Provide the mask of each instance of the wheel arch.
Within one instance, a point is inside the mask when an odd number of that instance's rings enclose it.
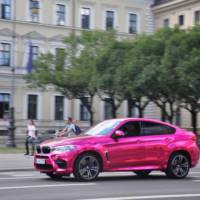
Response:
[[[100,172],[104,171],[103,170],[103,160],[100,154],[101,153],[96,152],[98,151],[92,150],[88,150],[84,151],[78,154],[75,159],[74,162],[73,166],[74,165],[73,169],[74,168],[77,161],[79,157],[83,155],[84,154],[91,154],[97,157],[100,163]]]

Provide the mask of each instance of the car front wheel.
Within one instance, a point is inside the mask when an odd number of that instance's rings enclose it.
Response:
[[[180,153],[176,153],[172,155],[169,160],[168,165],[166,172],[166,175],[171,178],[177,178],[179,179],[184,178],[188,175],[190,167],[190,163],[189,158],[184,154]]]
[[[77,180],[82,181],[92,181],[96,179],[99,174],[100,170],[100,162],[98,158],[94,155],[89,153],[86,153],[79,156],[75,163],[74,170],[74,175]]]

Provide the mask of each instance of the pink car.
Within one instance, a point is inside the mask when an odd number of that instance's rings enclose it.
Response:
[[[168,177],[175,178],[183,178],[187,176],[191,167],[195,167],[197,165],[199,158],[199,149],[196,142],[196,136],[191,132],[189,132],[175,126],[159,121],[146,119],[128,118],[123,119],[113,119],[102,122],[79,136],[73,137],[64,137],[46,141],[36,147],[36,153],[34,159],[34,163],[35,169],[47,174],[50,178],[58,178],[72,174],[79,180],[90,181],[96,179],[100,172],[132,171],[139,176],[147,176],[151,171],[158,170],[165,172]]]

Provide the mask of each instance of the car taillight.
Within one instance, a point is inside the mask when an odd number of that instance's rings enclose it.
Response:
[[[193,141],[197,142],[197,137],[194,133],[192,140],[193,138]]]
[[[197,135],[196,134],[191,132],[192,134],[192,138],[191,136],[192,141],[194,141],[198,146],[198,142]]]

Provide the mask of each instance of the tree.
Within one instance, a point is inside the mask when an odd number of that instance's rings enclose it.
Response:
[[[179,102],[177,96],[177,91],[180,89],[176,71],[177,60],[169,56],[170,49],[170,45],[168,44],[172,37],[178,35],[183,32],[177,28],[173,29],[164,29],[157,32],[152,36],[151,42],[146,46],[147,48],[151,47],[151,52],[145,56],[149,59],[149,63],[145,66],[143,71],[141,74],[140,83],[147,97],[157,105],[161,109],[162,119],[164,121],[168,120],[172,123],[176,112],[179,106]],[[168,45],[169,51],[166,50]]]
[[[80,36],[71,35],[65,39],[65,43],[67,47],[65,50],[65,56],[61,55],[56,58],[55,60],[55,56],[49,53],[40,57],[35,66],[35,70],[30,74],[26,75],[27,82],[33,86],[47,88],[47,86],[52,85],[60,92],[68,98],[71,99],[80,99],[81,103],[86,107],[90,114],[90,124],[93,125],[93,100],[98,88],[96,84],[97,79],[96,72],[96,64],[101,56],[105,51],[115,40],[115,32],[88,31],[83,31]],[[85,101],[85,97],[90,97],[88,102]]]
[[[182,86],[181,90],[179,90],[179,98],[182,103],[182,107],[189,111],[191,115],[191,119],[193,130],[193,132],[197,133],[198,119],[198,114],[200,111],[200,75],[199,77],[200,71],[200,27],[198,26],[190,30],[185,33],[185,37],[180,38],[179,49],[181,53],[181,55],[178,60],[177,72],[179,75],[179,81],[181,86]]]
[[[126,50],[127,58],[126,64],[125,65],[123,70],[121,67],[121,81],[120,85],[123,86],[122,89],[122,94],[123,92],[126,100],[127,100],[128,104],[128,116],[131,117],[132,115],[132,108],[133,106],[137,107],[137,108],[139,112],[139,117],[144,117],[144,111],[148,104],[149,104],[150,100],[148,99],[144,89],[143,83],[145,83],[140,79],[143,79],[143,71],[146,67],[147,65],[151,64],[154,58],[153,59],[153,54],[154,54],[157,47],[154,42],[152,36],[145,35],[141,35],[131,41],[128,41],[129,47],[130,48]]]
[[[99,79],[98,77],[99,83],[98,81],[99,89],[99,95],[102,100],[105,101],[108,99],[103,97],[105,97],[105,94],[109,99],[108,103],[110,103],[112,110],[112,117],[115,118],[117,117],[117,111],[121,104],[125,98],[122,92],[121,86],[124,87],[121,85],[120,78],[120,73],[121,69],[123,70],[125,62],[126,62],[127,56],[126,57],[127,51],[126,45],[124,42],[116,41],[115,41],[112,46],[105,51],[98,63],[97,67],[98,73]]]

